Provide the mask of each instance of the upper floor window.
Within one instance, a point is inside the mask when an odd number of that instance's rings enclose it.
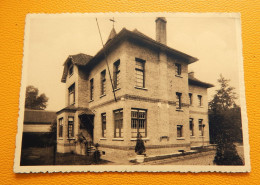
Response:
[[[103,70],[101,73],[101,95],[105,95],[106,91],[106,70]]]
[[[179,137],[183,137],[183,125],[177,125],[177,135],[178,139]]]
[[[189,93],[189,105],[192,105],[192,93]]]
[[[119,60],[115,62],[114,65],[114,89],[116,89],[120,88],[120,60]]]
[[[94,81],[93,77],[90,81],[90,100],[93,100],[94,92]]]
[[[144,88],[145,86],[145,61],[141,59],[136,58],[135,61],[136,62],[135,65],[136,81],[136,87],[139,87]]]
[[[74,70],[74,66],[72,65],[70,65],[68,72],[69,70],[69,76],[73,75]]]
[[[58,133],[59,137],[63,137],[63,118],[60,118],[58,122],[59,122],[58,132],[59,131]]]
[[[71,105],[75,103],[75,83],[71,85],[68,90],[69,92],[69,102],[68,100],[69,105]]]
[[[131,112],[131,134],[132,138],[137,138],[139,134],[143,137],[147,137],[147,133],[146,112],[147,112],[146,110],[138,109],[132,109]]]
[[[198,100],[199,106],[200,106],[204,105],[202,103],[202,96],[200,95],[198,95]]]
[[[105,138],[106,136],[106,113],[102,113],[101,115],[102,127],[102,137]]]
[[[68,138],[73,138],[74,136],[74,117],[70,117],[69,115],[68,120]]]
[[[123,109],[118,110],[114,111],[114,137],[117,138],[122,138],[123,136]]]
[[[182,108],[181,105],[182,101],[181,100],[182,93],[176,92],[176,109],[181,109]]]
[[[203,123],[203,119],[199,119],[199,130],[200,136],[204,136],[204,129],[205,125]]]
[[[193,118],[190,118],[189,121],[190,135],[190,136],[194,136],[194,127]]]
[[[181,66],[181,64],[175,63],[175,73],[177,76],[181,76],[182,71]]]

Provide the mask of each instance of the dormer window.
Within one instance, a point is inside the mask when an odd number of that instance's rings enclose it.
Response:
[[[72,65],[70,65],[68,72],[69,72],[69,76],[72,76],[74,71],[74,66]]]

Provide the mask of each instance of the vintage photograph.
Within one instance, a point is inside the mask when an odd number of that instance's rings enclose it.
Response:
[[[248,132],[244,83],[240,13],[106,13],[108,14],[27,14],[25,25],[24,51],[18,125],[14,166],[14,172],[83,172],[122,171],[127,172],[136,171],[165,172],[250,172]]]

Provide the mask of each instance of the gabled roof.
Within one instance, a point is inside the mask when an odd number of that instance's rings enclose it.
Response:
[[[204,82],[199,80],[193,76],[192,75],[188,75],[188,81],[189,85],[195,85],[208,88],[214,87],[214,85],[209,83]]]
[[[52,111],[39,110],[25,109],[24,114],[24,123],[39,124],[51,124],[56,118],[56,112]]]
[[[64,65],[64,68],[62,77],[61,82],[66,82],[66,79],[68,71],[68,63],[70,62],[75,65],[80,66],[85,66],[93,57],[89,55],[81,53],[74,55],[69,55],[69,56],[66,60],[63,65]]]
[[[100,57],[104,57],[104,51],[106,51],[106,52],[113,46],[117,44],[121,41],[128,38],[132,41],[142,42],[143,43],[150,46],[176,56],[183,59],[189,64],[190,64],[197,61],[198,59],[187,54],[174,49],[169,47],[166,45],[156,41],[156,40],[153,39],[140,32],[136,29],[134,31],[130,31],[124,28],[119,32],[119,33],[114,36],[114,38],[105,44],[104,48],[101,48],[98,52],[86,65],[86,66],[90,65],[91,66],[95,65],[95,63],[96,59]]]
[[[66,82],[66,78],[68,71],[68,67],[66,64],[70,61],[74,64],[76,65],[90,67],[96,65],[96,61],[101,57],[104,57],[104,51],[107,52],[114,46],[116,45],[125,39],[130,38],[129,40],[132,41],[141,43],[159,50],[164,51],[169,54],[171,54],[177,57],[182,59],[189,64],[190,64],[197,61],[198,59],[187,54],[174,49],[169,47],[168,46],[157,41],[147,36],[136,29],[132,31],[130,31],[124,28],[117,34],[113,28],[106,43],[103,48],[100,49],[94,57],[84,54],[81,53],[76,55],[70,55],[67,59],[64,64],[64,68],[63,75],[61,80],[62,82]]]

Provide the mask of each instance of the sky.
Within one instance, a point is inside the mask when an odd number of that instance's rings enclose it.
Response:
[[[102,47],[96,21],[97,16],[103,40],[106,41],[113,26],[112,22],[108,19],[115,18],[115,29],[117,33],[123,28],[130,30],[136,29],[155,40],[155,23],[156,15],[149,14],[145,14],[135,16],[128,14],[109,14],[109,17],[102,14],[97,15],[91,14],[60,14],[46,15],[42,14],[32,16],[27,18],[25,33],[26,35],[25,40],[26,46],[24,52],[27,57],[24,58],[24,67],[26,67],[25,81],[26,85],[32,85],[38,88],[40,93],[45,93],[49,100],[46,110],[52,110],[57,111],[65,107],[65,84],[61,83],[61,79],[63,70],[63,64],[67,57],[74,54],[83,53],[94,56]],[[241,53],[238,46],[240,37],[237,25],[238,18],[230,16],[225,16],[217,14],[213,16],[207,16],[200,14],[167,14],[166,18],[167,22],[167,45],[173,48],[188,54],[199,59],[197,62],[189,65],[189,71],[195,71],[195,77],[203,81],[214,84],[216,87],[208,89],[208,100],[210,101],[215,93],[215,90],[219,88],[217,81],[221,73],[226,78],[231,80],[230,85],[236,88],[235,92],[239,95],[239,68]]]

